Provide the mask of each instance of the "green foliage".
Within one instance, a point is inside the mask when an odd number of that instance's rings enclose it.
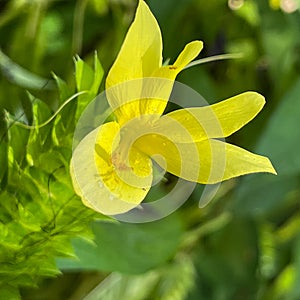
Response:
[[[105,223],[102,222],[94,223],[92,227],[95,237],[95,244],[91,244],[86,241],[78,239],[73,241],[75,252],[79,260],[61,259],[58,262],[58,266],[63,270],[82,269],[109,271],[117,271],[128,274],[133,274],[142,273],[162,264],[174,254],[179,243],[179,237],[182,231],[180,220],[175,214],[162,220],[151,223],[139,224],[127,224],[111,222]]]
[[[270,158],[273,161],[280,176],[274,177],[263,174],[251,176],[244,180],[237,190],[236,209],[238,214],[246,212],[254,214],[265,215],[270,213],[280,207],[288,210],[290,206],[295,206],[298,201],[295,194],[291,199],[288,199],[290,191],[297,192],[299,183],[297,174],[299,174],[300,168],[298,153],[292,149],[298,148],[300,138],[299,133],[296,129],[298,126],[298,120],[300,104],[298,96],[300,92],[300,82],[299,78],[284,97],[270,119],[264,132],[263,132],[257,145],[257,152],[262,153],[270,153]]]
[[[228,140],[271,158],[279,176],[259,174],[223,183],[213,201],[200,210],[198,204],[203,188],[199,185],[185,205],[176,214],[158,222],[137,225],[113,222],[85,207],[74,193],[69,174],[69,164],[72,151],[72,140],[77,121],[85,107],[105,87],[102,79],[115,58],[134,13],[136,0],[109,1],[105,0],[45,1],[0,1],[0,272],[0,299],[53,299],[53,290],[59,299],[118,299],[131,300],[164,299],[198,299],[226,300],[237,299],[296,300],[300,298],[299,282],[300,278],[299,148],[300,142],[298,127],[300,102],[299,60],[300,34],[299,10],[291,14],[272,9],[267,1],[244,1],[244,5],[232,11],[224,0],[183,0],[147,1],[159,22],[164,38],[164,59],[172,62],[186,43],[197,38],[204,41],[203,57],[224,53],[243,53],[243,58],[216,62],[190,68],[180,74],[178,79],[202,94],[208,102],[212,103],[247,90],[255,90],[266,96],[266,106],[257,119]],[[147,201],[152,201],[171,189],[175,181],[170,175],[167,180],[154,187],[147,197]],[[79,274],[80,280],[66,284],[62,279],[71,274]],[[91,279],[86,272],[97,269],[102,276],[94,276],[93,284],[87,284]],[[45,277],[54,278],[43,283]]]
[[[55,276],[60,273],[56,265],[55,257],[62,256],[75,256],[69,239],[75,236],[80,236],[91,239],[92,235],[89,226],[90,222],[96,217],[95,213],[83,206],[79,198],[74,193],[69,173],[69,165],[72,149],[72,134],[75,128],[75,115],[81,113],[84,108],[83,104],[77,105],[73,102],[66,105],[52,122],[45,122],[54,112],[43,102],[28,93],[29,99],[32,107],[33,125],[29,126],[19,121],[11,115],[7,114],[8,119],[7,130],[3,132],[3,139],[1,145],[5,150],[3,161],[7,161],[7,173],[3,173],[2,177],[7,176],[7,180],[2,180],[2,187],[0,197],[0,267],[1,299],[10,299],[17,298],[19,286],[35,286],[43,276]],[[58,105],[63,105],[71,94],[66,83],[54,75],[58,87],[59,93]],[[93,83],[93,93],[95,94],[100,85],[102,77],[101,68],[97,62],[95,70],[90,70],[95,79]],[[92,100],[92,96],[85,99],[85,104]],[[84,81],[87,75],[83,74],[82,81]],[[102,218],[98,213],[96,218]],[[96,55],[94,61],[98,61]],[[81,60],[82,65],[86,64]]]
[[[96,52],[95,51],[94,58],[94,70],[89,67],[78,55],[74,60],[75,64],[75,76],[77,91],[79,92],[84,91],[88,91],[88,94],[83,95],[79,96],[79,100],[78,104],[79,108],[76,115],[76,120],[78,120],[83,110],[87,105],[90,102],[97,96],[99,89],[100,84],[101,84],[104,73]]]
[[[168,264],[157,270],[147,272],[139,276],[121,274],[117,273],[113,273],[104,280],[96,289],[86,296],[86,300],[106,300],[119,299],[130,300],[157,299],[175,300],[184,299],[194,283],[194,266],[189,257],[181,256],[176,258],[172,263]]]

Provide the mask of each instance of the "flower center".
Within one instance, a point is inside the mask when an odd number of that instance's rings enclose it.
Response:
[[[122,171],[128,171],[132,169],[131,167],[127,165],[126,161],[128,156],[128,153],[129,149],[126,149],[118,147],[112,154],[112,158],[111,158],[114,168],[119,170]]]

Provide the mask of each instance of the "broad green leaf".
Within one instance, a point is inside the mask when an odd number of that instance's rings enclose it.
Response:
[[[270,176],[266,174],[257,174],[255,175],[250,175],[239,183],[240,184],[236,190],[233,204],[235,212],[239,215],[269,216],[274,213],[287,206],[287,197],[288,193],[296,190],[299,184],[297,177],[289,175]]]
[[[172,215],[162,220],[150,223],[140,224],[115,223],[109,222],[100,222],[94,223],[92,227],[95,235],[95,244],[89,243],[81,239],[74,239],[73,243],[76,255],[78,256],[78,260],[60,259],[57,261],[60,269],[65,270],[91,270],[118,271],[123,273],[132,274],[142,273],[167,261],[175,252],[178,245],[180,235],[182,231],[180,221],[176,215]]]
[[[5,77],[13,83],[18,85],[24,88],[36,89],[37,90],[44,89],[48,89],[48,90],[53,88],[53,83],[51,80],[42,78],[39,76],[28,71],[15,63],[7,56],[0,50],[0,69]]]
[[[257,151],[268,155],[273,163],[279,175],[300,173],[300,157],[298,153],[295,149],[299,149],[300,145],[299,117],[300,113],[300,77],[298,79],[291,88],[281,100],[279,105],[272,115],[268,123],[266,128],[262,134],[259,142],[257,146]]]
[[[297,150],[300,146],[300,132],[297,128],[299,127],[300,101],[299,95],[300,93],[300,79],[298,79],[293,86],[282,99],[278,107],[274,112],[261,136],[261,137],[255,150],[260,153],[268,155],[273,163],[278,173],[278,176],[269,176],[265,174],[260,174],[243,179],[238,187],[234,206],[237,213],[244,214],[265,215],[287,206],[287,197],[290,192],[295,191],[298,187],[298,179],[295,175],[300,173],[300,157]]]

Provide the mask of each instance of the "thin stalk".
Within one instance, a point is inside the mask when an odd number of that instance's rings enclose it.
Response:
[[[244,55],[241,53],[232,53],[228,54],[222,54],[208,57],[197,60],[194,61],[187,65],[184,69],[187,69],[194,66],[210,62],[221,60],[234,59],[238,59],[243,57]]]

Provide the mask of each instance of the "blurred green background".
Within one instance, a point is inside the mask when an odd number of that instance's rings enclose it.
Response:
[[[0,0],[0,299],[85,299],[126,300],[161,299],[165,300],[196,299],[228,300],[237,299],[300,299],[300,157],[299,153],[300,139],[300,2],[296,0],[228,0],[147,0],[161,27],[164,43],[164,58],[173,61],[187,42],[196,39],[203,39],[205,47],[199,58],[225,53],[243,53],[242,58],[199,65],[182,72],[177,78],[204,96],[210,104],[247,90],[257,91],[266,97],[266,106],[257,118],[227,140],[251,151],[270,157],[279,175],[257,174],[224,182],[212,202],[202,209],[197,208],[203,187],[199,184],[185,205],[175,213],[160,221],[144,224],[117,223],[86,208],[74,193],[69,177],[72,137],[77,120],[84,107],[95,95],[96,91],[69,102],[47,126],[30,130],[19,124],[42,124],[75,92],[95,86],[103,90],[102,72],[107,73],[121,45],[135,12],[137,0]],[[152,195],[159,196],[166,192],[174,179],[171,175]],[[94,64],[96,50],[101,64]]]

